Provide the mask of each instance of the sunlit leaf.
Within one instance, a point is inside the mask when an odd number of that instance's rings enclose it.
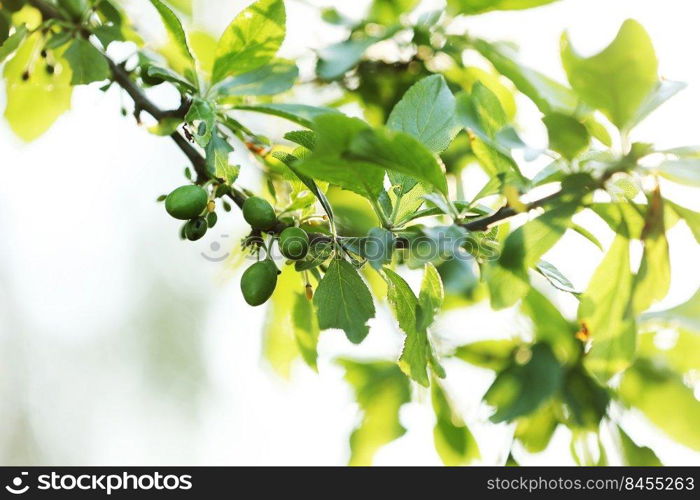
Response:
[[[578,312],[578,318],[587,329],[592,339],[592,347],[585,359],[586,368],[602,380],[606,380],[629,365],[634,355],[636,333],[634,320],[631,314],[631,305],[633,278],[630,267],[629,241],[623,234],[618,234],[610,249],[596,270],[586,290],[581,297],[581,301]]]
[[[298,76],[298,68],[294,62],[280,59],[265,65],[250,72],[231,77],[223,80],[213,87],[212,92],[220,97],[273,95],[283,92],[291,88]]]
[[[642,238],[644,247],[641,263],[634,284],[634,296],[633,301],[634,309],[637,314],[643,312],[653,303],[664,298],[669,290],[671,282],[671,275],[669,249],[664,222],[664,204],[660,193],[657,189],[650,197]]]
[[[300,104],[284,103],[266,103],[268,104],[250,105],[239,105],[234,109],[256,112],[280,117],[308,128],[312,128],[314,120],[322,115],[331,114],[341,114],[332,108],[312,106]]]
[[[271,61],[280,47],[285,37],[286,12],[283,0],[258,0],[242,11],[226,29],[219,41],[216,52],[212,75],[213,82],[218,82],[227,76],[244,74],[256,69]]]
[[[696,332],[700,332],[700,288],[687,301],[677,306],[665,310],[646,313],[640,318],[643,320],[652,320],[666,322],[683,327]]]
[[[625,465],[640,467],[658,467],[663,465],[657,456],[651,448],[645,446],[641,446],[636,443],[618,426],[617,429],[620,440],[621,450]]]
[[[296,293],[292,314],[294,333],[298,348],[303,358],[308,365],[315,370],[317,370],[317,347],[319,335],[319,328],[315,309],[313,303],[308,299],[304,293]]]
[[[497,410],[491,417],[492,422],[511,421],[516,418],[534,412],[554,395],[558,390],[562,382],[562,370],[547,344],[535,344],[532,348],[529,360],[523,364],[515,362],[503,371],[499,373],[484,397],[485,401]]]
[[[559,423],[553,403],[541,407],[536,411],[527,416],[518,418],[514,436],[525,448],[529,453],[538,453],[546,449]]]
[[[111,71],[105,58],[96,47],[87,41],[79,38],[72,41],[64,55],[71,67],[72,73],[71,85],[76,85],[87,84],[92,82],[106,80],[111,76]]]
[[[450,466],[466,465],[480,457],[479,447],[473,435],[460,417],[454,410],[443,388],[437,383],[433,383],[431,392],[433,409],[436,416],[436,422],[433,433],[436,450],[445,465]]]
[[[552,3],[558,0],[447,0],[448,7],[454,14],[476,14],[496,10],[519,10],[532,8]]]
[[[5,65],[4,72],[7,99],[5,115],[14,133],[27,142],[39,137],[50,128],[57,118],[70,108],[73,87],[71,85],[72,74],[68,62],[62,58],[58,59],[54,73],[50,74],[39,64],[30,67],[29,63],[35,53],[39,51],[42,38],[39,32],[30,35],[19,48],[13,58]],[[29,74],[25,73],[28,67],[32,69]]]
[[[700,370],[700,357],[694,354],[700,352],[700,333],[679,328],[674,330],[660,329],[659,334],[651,332],[639,335],[638,342],[638,354],[655,362],[664,364],[680,374],[684,374],[693,370]]]
[[[564,318],[557,308],[545,297],[532,287],[523,300],[522,305],[523,312],[533,321],[535,341],[548,343],[559,360],[563,363],[569,363],[578,357],[581,350],[580,343],[574,338],[577,328]]]
[[[658,367],[643,359],[638,361],[624,373],[618,392],[622,400],[627,404],[638,409],[654,424],[671,438],[678,442],[695,450],[700,450],[700,427],[696,426],[700,418],[700,402],[695,397],[692,390],[683,383],[681,377],[667,370]]]
[[[150,0],[153,5],[158,11],[165,26],[170,42],[175,49],[174,54],[174,61],[172,61],[176,69],[190,69],[194,67],[194,59],[189,48],[186,35],[182,25],[176,14],[166,5],[161,0]]]
[[[588,58],[582,57],[574,50],[567,34],[562,36],[562,61],[572,87],[587,104],[602,111],[618,128],[625,129],[632,126],[648,96],[655,88],[658,82],[658,63],[651,40],[642,26],[634,20],[627,20],[622,26],[614,41],[600,53]]]
[[[404,279],[386,267],[384,271],[388,285],[388,300],[397,319],[400,327],[407,335],[399,362],[400,369],[417,382],[426,387],[430,385],[429,367],[436,371],[440,377],[445,375],[435,356],[426,327],[422,327],[419,323],[420,319],[418,314],[419,306],[419,300],[414,294]],[[423,300],[428,302],[428,298]]]
[[[487,340],[468,344],[458,347],[455,351],[453,355],[458,358],[477,366],[494,370],[501,371],[507,367],[511,362],[515,351],[519,345],[517,341],[509,339],[501,340]]]
[[[346,369],[345,379],[353,388],[358,403],[362,412],[362,419],[350,437],[351,455],[349,465],[371,465],[374,456],[379,448],[405,434],[406,430],[400,423],[399,412],[402,405],[410,401],[410,392],[409,381],[395,364],[385,362],[365,363],[344,359],[338,363]]]
[[[437,153],[446,149],[458,131],[455,112],[455,100],[444,79],[441,75],[432,75],[421,80],[410,88],[392,111],[387,122],[387,126],[392,129],[410,134],[430,150]]]
[[[543,120],[547,128],[549,139],[549,148],[558,152],[568,159],[573,159],[586,149],[590,142],[590,136],[588,130],[582,123],[568,115],[557,113],[552,113],[544,117]]]

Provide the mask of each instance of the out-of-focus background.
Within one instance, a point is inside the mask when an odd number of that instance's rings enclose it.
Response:
[[[51,130],[34,143],[24,144],[0,121],[0,464],[277,464],[345,464],[348,454],[347,436],[358,420],[358,410],[333,358],[341,354],[396,359],[401,349],[401,336],[385,311],[380,311],[363,346],[350,346],[338,332],[323,333],[320,343],[319,375],[300,362],[291,364],[285,379],[261,357],[265,308],[249,308],[239,295],[238,272],[227,262],[211,262],[234,252],[245,229],[239,213],[231,212],[201,241],[187,244],[178,239],[178,226],[154,199],[183,183],[184,156],[166,139],[155,137],[120,115],[120,94],[114,89],[105,94],[93,86],[76,88],[72,111],[61,117]],[[654,40],[663,77],[688,82],[690,86],[639,127],[633,139],[669,146],[700,143],[696,120],[700,109],[700,68],[695,53],[700,44],[699,3],[691,0],[598,0],[567,0],[525,12],[492,13],[470,18],[462,27],[481,36],[518,42],[526,63],[563,80],[558,53],[560,31],[568,29],[580,51],[591,53],[609,43],[624,18],[633,17],[645,26]],[[487,423],[488,411],[479,402],[493,375],[455,361],[447,364],[449,386],[480,445],[484,464],[504,463],[512,427]],[[316,6],[334,6],[349,16],[360,17],[367,1],[288,1],[288,36],[282,55],[298,56],[337,40],[343,34],[321,24]],[[401,418],[409,433],[377,453],[376,464],[439,464],[432,442],[432,419],[427,394],[402,409]],[[464,341],[517,334],[523,325],[512,311],[493,313],[480,306],[444,316],[435,327],[437,336]],[[685,226],[679,224],[670,233],[673,280],[670,296],[656,307],[664,308],[687,299],[700,285],[697,270],[698,248]],[[546,257],[583,288],[601,254],[574,237],[566,239]],[[700,464],[700,455],[666,439],[633,414],[622,423],[639,443],[652,446],[665,464]],[[249,1],[245,0],[195,0],[197,24],[217,34]],[[146,0],[123,1],[154,45],[163,39],[159,20]],[[560,429],[548,450],[537,456],[521,455],[528,464],[569,464],[567,431]],[[241,184],[254,190],[258,184],[258,171],[244,154]],[[274,136],[284,125],[277,119],[256,119],[257,130]],[[699,211],[700,200],[678,187],[672,199]],[[165,89],[153,89],[153,97],[166,106],[176,98]],[[612,236],[601,224],[596,234],[608,243]],[[533,112],[524,101],[521,113]]]

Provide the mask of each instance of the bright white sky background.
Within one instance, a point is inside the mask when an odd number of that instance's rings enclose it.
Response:
[[[237,274],[204,259],[199,253],[221,256],[236,246],[245,229],[238,212],[221,218],[219,225],[198,243],[183,243],[177,238],[178,226],[154,201],[157,196],[183,183],[184,156],[166,139],[153,137],[119,114],[119,94],[86,87],[75,91],[72,109],[46,135],[30,145],[22,144],[0,121],[0,373],[0,464],[344,464],[349,453],[346,439],[357,418],[357,409],[331,357],[343,354],[397,358],[401,339],[387,312],[380,310],[369,338],[361,347],[350,346],[338,332],[323,333],[320,345],[320,376],[299,363],[287,382],[273,374],[260,355],[264,308],[250,308],[241,301]],[[481,36],[519,42],[526,63],[562,80],[557,48],[561,31],[567,28],[580,51],[591,53],[607,45],[624,19],[634,17],[648,29],[655,43],[663,77],[688,82],[689,87],[640,126],[633,139],[669,146],[700,144],[700,65],[698,61],[700,4],[694,0],[567,0],[527,12],[493,13],[469,19],[463,26]],[[449,361],[449,387],[478,440],[485,464],[503,463],[512,427],[487,423],[488,411],[478,403],[492,376],[488,372]],[[421,402],[407,405],[400,416],[409,433],[377,454],[376,464],[439,464],[432,446],[432,418],[426,393]],[[492,313],[479,306],[470,312],[444,315],[435,329],[438,336],[464,342],[519,333],[525,325],[512,312]],[[671,233],[673,289],[660,308],[686,300],[698,287],[698,246],[680,223]],[[315,11],[299,1],[288,0],[289,21],[284,53],[292,56],[337,40],[343,33],[317,27]],[[547,256],[582,289],[601,254],[575,234]],[[666,464],[700,464],[700,456],[648,429],[638,417],[624,421],[634,439],[654,447]],[[201,0],[199,23],[220,31],[248,1]],[[532,464],[571,464],[566,430],[555,435],[555,449],[523,461]],[[143,0],[125,1],[156,42],[161,32],[154,13]],[[352,16],[359,17],[367,1],[326,1]],[[676,189],[674,200],[700,211],[698,192]],[[245,165],[240,182],[254,190],[258,183],[255,168]],[[256,121],[260,130],[283,130],[281,121],[270,118]],[[598,222],[593,231],[607,244],[612,235]],[[160,89],[153,96],[167,104],[174,96]],[[524,101],[520,107],[526,119],[533,109]]]

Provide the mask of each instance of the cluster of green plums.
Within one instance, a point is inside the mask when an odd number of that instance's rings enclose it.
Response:
[[[275,289],[279,272],[275,264],[268,256],[266,259],[252,264],[243,274],[241,280],[241,288],[245,301],[252,306],[257,306],[266,302],[271,296]],[[253,229],[261,231],[270,231],[277,225],[278,221],[273,207],[264,199],[257,197],[250,197],[245,200],[242,209],[244,219],[250,224]],[[309,236],[303,229],[296,227],[286,227],[279,235],[279,247],[282,255],[291,260],[299,260],[305,258],[309,249]]]
[[[190,241],[200,240],[206,233],[216,222],[216,213],[211,210],[212,204],[205,189],[196,185],[185,185],[175,189],[165,199],[165,210],[174,218],[187,221],[183,228],[183,236]],[[244,298],[249,305],[256,306],[263,304],[270,298],[276,287],[279,270],[268,254],[266,259],[254,263],[243,274],[241,280],[241,288]],[[242,206],[243,217],[254,230],[261,232],[273,232],[280,223],[272,206],[265,199],[258,197],[247,197]],[[299,227],[286,227],[280,232],[278,240],[280,251],[284,257],[293,261],[304,259],[308,253],[310,244],[308,233]]]
[[[168,195],[165,200],[165,207],[167,212],[174,218],[187,221],[182,229],[182,236],[191,241],[195,241],[201,239],[206,233],[208,228],[213,227],[217,221],[217,216],[215,212],[210,210],[212,202],[210,201],[206,190],[199,186],[193,185],[186,185],[177,188]]]

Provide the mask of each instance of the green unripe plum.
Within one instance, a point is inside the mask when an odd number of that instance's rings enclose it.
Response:
[[[282,253],[287,259],[298,260],[303,258],[307,255],[309,247],[309,241],[308,234],[303,229],[296,227],[289,227],[284,229],[280,235],[279,242],[280,249]]]
[[[243,274],[241,280],[241,290],[244,298],[247,303],[252,306],[257,306],[266,302],[271,296],[275,289],[277,281],[278,270],[273,261],[269,260],[266,260],[256,263],[249,267]]]
[[[59,6],[74,19],[77,20],[81,19],[83,14],[85,13],[89,6],[88,0],[58,0]]]
[[[207,221],[202,217],[198,217],[189,221],[185,225],[185,235],[187,239],[191,241],[195,241],[200,239],[206,234],[208,226]]]
[[[274,210],[270,204],[264,199],[257,197],[250,197],[245,200],[242,209],[244,218],[254,229],[265,230],[271,229],[275,224],[277,220]]]
[[[208,198],[206,191],[201,187],[194,185],[186,185],[177,188],[166,197],[165,204],[166,211],[174,218],[182,220],[189,220],[198,217],[204,210],[207,206]]]

